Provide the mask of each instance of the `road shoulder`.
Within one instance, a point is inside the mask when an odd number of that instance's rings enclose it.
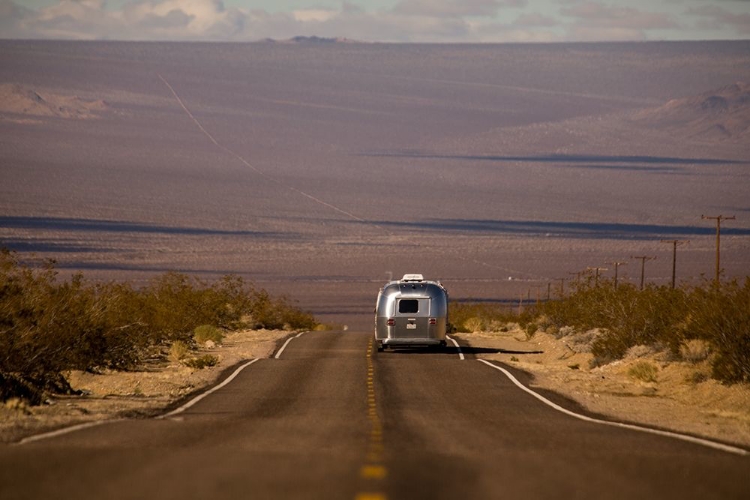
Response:
[[[747,447],[750,443],[750,388],[745,384],[725,385],[696,375],[704,372],[706,367],[701,364],[669,361],[664,353],[636,350],[623,360],[592,369],[589,364],[592,356],[583,343],[575,344],[565,338],[560,339],[545,333],[538,333],[529,339],[521,329],[509,328],[507,332],[490,333],[484,332],[453,334],[474,351],[477,358],[497,361],[531,374],[530,387],[556,392],[576,402],[588,412],[608,418],[676,431]],[[638,370],[645,366],[655,371],[644,376]]]
[[[70,426],[119,418],[145,418],[157,415],[215,384],[221,380],[238,364],[254,358],[269,358],[279,347],[280,342],[297,332],[266,330],[244,330],[227,333],[221,345],[210,347],[201,346],[195,354],[216,356],[218,362],[215,366],[199,369],[166,359],[155,360],[134,371],[118,371],[106,370],[99,373],[72,371],[67,373],[66,377],[72,388],[83,394],[66,396],[50,396],[44,405],[33,407],[27,406],[18,400],[11,400],[0,406],[0,443],[13,443],[29,436]]]

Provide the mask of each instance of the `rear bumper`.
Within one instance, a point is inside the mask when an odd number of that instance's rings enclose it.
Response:
[[[409,346],[414,345],[440,345],[445,343],[445,340],[440,339],[436,338],[388,338],[377,341],[382,345],[396,346],[399,345]]]

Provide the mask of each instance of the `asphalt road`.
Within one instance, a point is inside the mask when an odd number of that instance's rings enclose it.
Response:
[[[502,373],[475,360],[470,352],[460,361],[456,351],[373,351],[370,333],[312,332],[291,340],[278,359],[263,359],[245,368],[232,382],[179,414],[163,419],[120,421],[22,445],[0,445],[0,499],[236,498],[415,499],[456,498],[750,498],[750,459],[676,439],[584,422],[550,408],[514,386]]]

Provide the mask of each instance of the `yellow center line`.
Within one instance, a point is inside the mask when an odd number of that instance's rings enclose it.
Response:
[[[371,427],[369,434],[366,458],[366,463],[360,468],[359,477],[366,480],[384,480],[388,473],[386,467],[382,465],[383,455],[383,428],[378,414],[374,381],[374,366],[372,358],[373,350],[373,340],[369,339],[366,356],[367,366],[367,376],[366,380],[367,392],[368,417]],[[355,500],[387,500],[387,496],[383,492],[360,492],[355,495]]]
[[[380,493],[359,493],[355,496],[355,500],[386,500],[387,498],[384,494]]]
[[[364,465],[360,470],[360,477],[368,479],[382,479],[386,477],[387,471],[385,467],[380,465]]]

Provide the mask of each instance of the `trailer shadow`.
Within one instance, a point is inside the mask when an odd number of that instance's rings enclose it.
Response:
[[[496,348],[479,347],[463,346],[459,349],[453,346],[439,347],[434,346],[398,347],[391,346],[383,352],[387,352],[401,355],[406,354],[443,354],[453,356],[457,356],[460,352],[467,356],[473,356],[479,354],[510,354],[517,355],[540,354],[545,352],[541,350],[533,350],[525,351]]]

